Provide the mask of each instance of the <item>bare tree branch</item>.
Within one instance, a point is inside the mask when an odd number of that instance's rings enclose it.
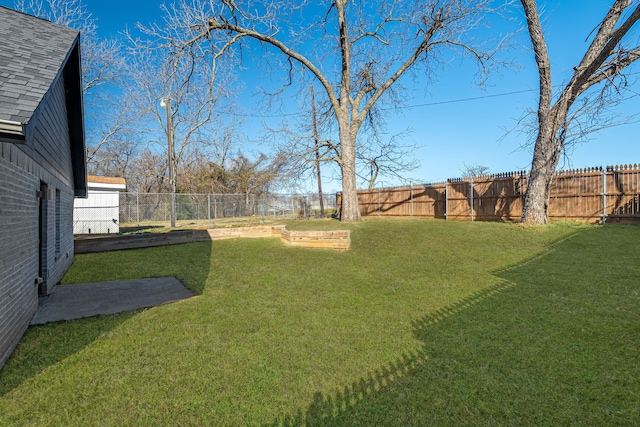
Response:
[[[603,111],[620,100],[620,93],[616,84],[616,80],[627,82],[621,72],[640,58],[640,46],[624,48],[625,37],[640,19],[640,4],[633,5],[632,0],[615,0],[598,26],[598,30],[571,78],[556,99],[552,99],[551,67],[545,39],[542,30],[535,0],[521,0],[529,30],[529,34],[535,54],[539,74],[540,94],[531,172],[522,215],[522,221],[543,224],[548,221],[548,208],[551,180],[568,141],[572,141],[573,135],[583,137],[595,129],[599,129],[607,119],[603,119]],[[603,83],[594,98],[588,96],[592,88],[596,91],[596,85]],[[585,117],[590,124],[583,128]],[[631,11],[625,18],[624,15],[631,7]]]
[[[53,22],[79,30],[81,34],[82,68],[82,77],[88,160],[90,164],[96,159],[96,153],[111,143],[116,143],[120,134],[124,132],[131,120],[131,111],[127,110],[127,103],[121,100],[113,89],[122,87],[125,62],[120,43],[114,40],[100,39],[97,34],[97,22],[81,0],[19,0],[15,2],[17,9],[49,20]]]
[[[392,95],[402,76],[419,67],[429,73],[442,55],[459,54],[474,57],[484,74],[494,62],[493,50],[473,39],[474,30],[480,26],[490,10],[491,0],[437,0],[402,2],[395,0],[358,4],[343,0],[313,2],[288,0],[267,3],[247,1],[241,3],[228,0],[213,2],[198,0],[188,3],[181,0],[178,8],[171,10],[172,30],[165,31],[162,35],[178,60],[197,54],[214,64],[223,56],[231,58],[239,54],[249,39],[275,49],[285,61],[288,81],[285,85],[293,85],[294,66],[312,76],[322,86],[336,124],[339,144],[335,144],[342,173],[343,199],[343,221],[357,221],[359,217],[356,189],[357,138],[365,122],[376,117],[375,108],[388,93]]]

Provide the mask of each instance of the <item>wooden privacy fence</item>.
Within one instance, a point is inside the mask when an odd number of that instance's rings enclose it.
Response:
[[[452,220],[497,220],[514,221],[519,220],[522,212],[524,195],[527,188],[528,172],[520,171],[478,177],[449,179],[445,182],[357,191],[361,216],[422,217]],[[549,204],[549,219],[602,223],[609,222],[640,222],[640,165],[630,165],[601,167],[557,172],[553,178]],[[341,206],[341,193],[337,193],[337,205]]]

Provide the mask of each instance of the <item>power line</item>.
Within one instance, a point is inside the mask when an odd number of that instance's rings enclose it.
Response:
[[[528,89],[516,91],[506,92],[495,94],[489,94],[480,96],[448,100],[402,106],[398,108],[408,109],[458,103],[487,99],[509,96],[525,93],[536,92],[540,89],[537,88],[535,89]],[[223,113],[242,117],[261,118],[278,118],[298,116],[302,116],[306,113],[286,113],[270,115],[244,114],[242,113]],[[625,87],[624,89],[636,95],[640,95],[639,93],[632,90],[632,89]],[[393,110],[399,107],[389,107],[387,108],[383,108],[380,110]],[[564,87],[564,85],[557,85],[554,87]]]
[[[489,95],[485,95],[476,97],[465,98],[434,102],[403,106],[400,108],[415,108],[439,105],[457,103],[485,99],[508,96],[517,94],[537,91],[539,89],[528,89],[526,90],[522,90]],[[269,115],[250,114],[242,113],[222,113],[225,114],[243,117],[260,118],[276,118],[298,116],[304,115],[306,113],[285,113]],[[389,110],[394,109],[397,107],[384,108],[381,110]]]
[[[450,100],[427,103],[419,104],[404,106],[401,108],[414,108],[430,106],[449,104],[464,102],[486,99],[513,95],[518,94],[538,91],[538,89],[529,89],[525,90],[515,91],[496,94],[465,98]],[[392,108],[387,108],[384,110],[388,110]]]

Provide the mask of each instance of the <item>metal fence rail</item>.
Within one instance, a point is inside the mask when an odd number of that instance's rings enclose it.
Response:
[[[320,216],[320,202],[317,194],[301,194],[269,195],[263,196],[236,194],[175,194],[176,221],[211,221],[227,218],[262,217],[285,218],[307,218]],[[171,195],[166,193],[130,193],[122,192],[119,198],[119,214],[118,223],[136,225],[154,223],[164,223],[169,222],[171,209]],[[335,195],[324,195],[323,200],[326,216],[336,211],[336,200]],[[83,218],[100,215],[99,209],[86,208],[86,212],[82,213]]]

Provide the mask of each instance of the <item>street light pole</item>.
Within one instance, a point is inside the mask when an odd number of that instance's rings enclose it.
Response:
[[[175,165],[175,158],[173,134],[173,128],[171,110],[170,98],[168,97],[161,100],[161,106],[166,109],[167,136],[168,144],[169,177],[171,202],[170,223],[171,228],[175,228],[176,224],[175,194],[176,192]]]

